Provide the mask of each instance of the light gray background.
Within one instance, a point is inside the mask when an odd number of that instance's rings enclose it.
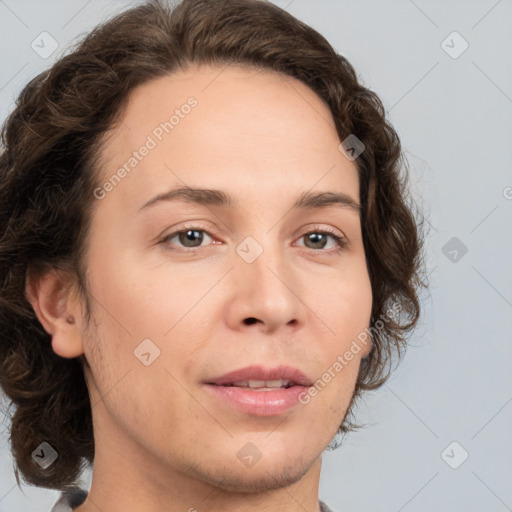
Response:
[[[370,426],[346,438],[343,447],[324,455],[320,495],[337,512],[392,511],[397,512],[458,511],[512,511],[512,443],[510,434],[512,422],[511,334],[512,330],[511,214],[512,210],[512,2],[508,0],[441,1],[413,0],[274,0],[280,6],[320,31],[356,68],[366,85],[379,94],[399,135],[408,158],[415,198],[422,204],[432,229],[427,239],[428,267],[432,271],[430,297],[423,298],[424,316],[411,341],[412,347],[387,385],[368,396],[360,406],[358,419]],[[88,0],[31,1],[0,0],[0,120],[4,120],[22,86],[62,54],[70,42],[105,18],[137,2]],[[25,486],[22,493],[15,484],[4,419],[1,434],[0,512],[37,512],[50,510],[59,493]],[[30,43],[44,30],[59,42],[59,49],[46,60],[33,51]],[[470,44],[467,50],[455,59],[445,51],[458,52],[463,41],[452,37],[441,43],[455,30]],[[469,249],[462,257],[450,247],[442,248],[454,236]],[[460,465],[466,451],[469,457]]]

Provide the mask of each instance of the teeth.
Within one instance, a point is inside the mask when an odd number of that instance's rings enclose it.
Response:
[[[281,379],[275,380],[267,380],[269,381],[258,380],[238,381],[233,383],[232,386],[239,387],[244,387],[254,389],[269,389],[284,388],[289,387],[290,381]]]
[[[269,387],[265,385],[266,383],[265,381],[259,380],[248,380],[247,382],[249,387],[252,388],[254,388]]]
[[[265,381],[265,387],[285,387],[288,385],[288,381],[283,381],[282,379],[278,379],[278,380]]]

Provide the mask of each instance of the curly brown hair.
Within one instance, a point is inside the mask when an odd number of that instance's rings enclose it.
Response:
[[[0,166],[0,386],[15,407],[9,437],[19,486],[19,472],[28,484],[63,490],[74,487],[83,469],[95,459],[90,399],[83,370],[84,357],[68,359],[57,356],[51,348],[51,339],[38,320],[25,292],[27,275],[55,268],[70,271],[75,276],[89,316],[89,306],[82,257],[85,252],[94,202],[93,190],[99,185],[98,161],[106,131],[114,126],[135,87],[193,64],[231,65],[238,64],[274,70],[304,82],[330,107],[341,142],[352,133],[366,146],[355,162],[359,174],[362,235],[373,295],[371,324],[372,350],[362,363],[349,410],[362,391],[380,388],[390,376],[390,362],[407,348],[406,334],[416,325],[420,310],[418,291],[423,282],[422,225],[407,189],[407,173],[402,173],[404,161],[398,136],[386,118],[385,109],[376,94],[361,84],[352,65],[334,50],[322,35],[277,6],[263,0],[185,0],[172,8],[161,0],[152,0],[125,11],[95,29],[50,68],[32,79],[17,97],[16,107],[2,126]],[[32,452],[44,440],[60,454],[56,462],[44,470],[32,460]],[[401,314],[381,321],[387,310],[398,303]],[[338,432],[345,433],[360,427],[345,419]]]

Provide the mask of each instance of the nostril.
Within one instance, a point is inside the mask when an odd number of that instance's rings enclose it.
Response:
[[[245,322],[248,326],[249,325],[253,324],[257,322],[257,319],[253,317],[251,317],[246,319],[245,318]]]

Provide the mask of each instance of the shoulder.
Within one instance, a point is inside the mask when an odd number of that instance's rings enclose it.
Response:
[[[323,501],[319,500],[319,503],[321,512],[334,512],[333,510],[326,505]]]
[[[85,500],[87,496],[88,492],[82,489],[77,488],[69,491],[62,492],[60,497],[53,507],[50,512],[71,512],[76,507],[82,504]]]

